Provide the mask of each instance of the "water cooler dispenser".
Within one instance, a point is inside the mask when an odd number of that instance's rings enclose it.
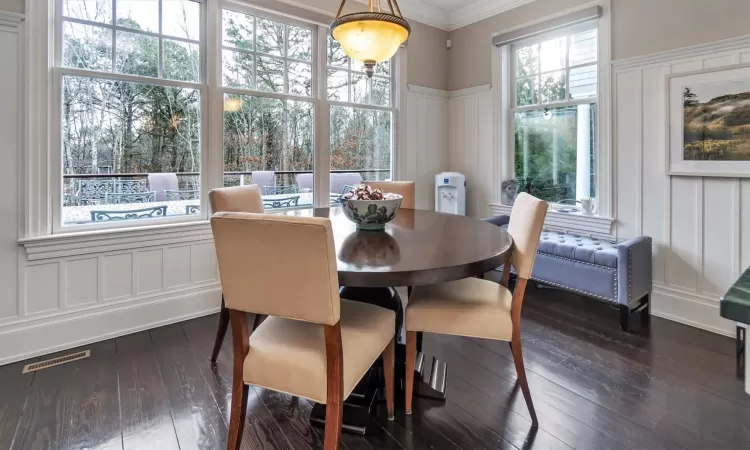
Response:
[[[466,185],[466,179],[464,175],[456,172],[446,172],[435,175],[435,199],[436,211],[458,215],[465,215]]]

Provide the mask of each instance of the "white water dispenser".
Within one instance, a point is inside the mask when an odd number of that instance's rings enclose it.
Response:
[[[462,174],[454,172],[446,172],[435,175],[435,199],[436,211],[458,215],[465,215],[466,211],[465,207],[466,193],[466,177]]]

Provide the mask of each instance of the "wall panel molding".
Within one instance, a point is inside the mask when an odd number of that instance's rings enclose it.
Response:
[[[66,349],[145,330],[215,313],[219,309],[221,294],[220,287],[209,286],[148,299],[138,303],[81,311],[30,324],[24,323],[9,327],[0,328],[0,366],[17,361]]]
[[[440,90],[413,85],[408,85],[406,96],[407,105],[404,131],[405,137],[405,174],[400,177],[404,180],[413,180],[416,184],[416,207],[422,209],[434,209],[434,180],[436,174],[448,170],[449,150],[449,105],[448,92]]]
[[[616,235],[622,239],[642,233],[654,237],[654,273],[655,287],[652,305],[652,314],[718,333],[731,335],[733,324],[718,315],[718,299],[750,261],[746,254],[750,249],[750,229],[743,227],[750,215],[750,204],[745,197],[747,179],[720,179],[708,177],[670,177],[666,174],[667,128],[666,77],[670,74],[686,72],[705,68],[730,66],[743,61],[750,52],[750,36],[619,61],[613,63],[616,101],[615,124],[617,131],[613,149],[616,155],[617,190],[616,203],[617,218]]]

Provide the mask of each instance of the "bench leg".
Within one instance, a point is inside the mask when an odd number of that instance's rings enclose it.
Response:
[[[620,313],[620,324],[621,330],[627,332],[629,327],[630,310],[628,305],[619,305]]]
[[[741,377],[743,374],[743,368],[746,363],[747,365],[747,352],[746,348],[747,334],[747,330],[739,325],[737,327],[737,339],[736,343],[737,361],[737,375]]]

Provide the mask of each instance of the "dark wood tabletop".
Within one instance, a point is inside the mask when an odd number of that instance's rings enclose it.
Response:
[[[512,237],[501,228],[472,218],[422,210],[400,209],[393,221],[387,224],[385,231],[358,231],[355,224],[346,218],[340,208],[318,208],[287,211],[285,215],[327,217],[332,220],[340,285],[352,287],[386,287],[423,285],[462,279],[482,274],[502,265],[508,256],[512,243]]]

